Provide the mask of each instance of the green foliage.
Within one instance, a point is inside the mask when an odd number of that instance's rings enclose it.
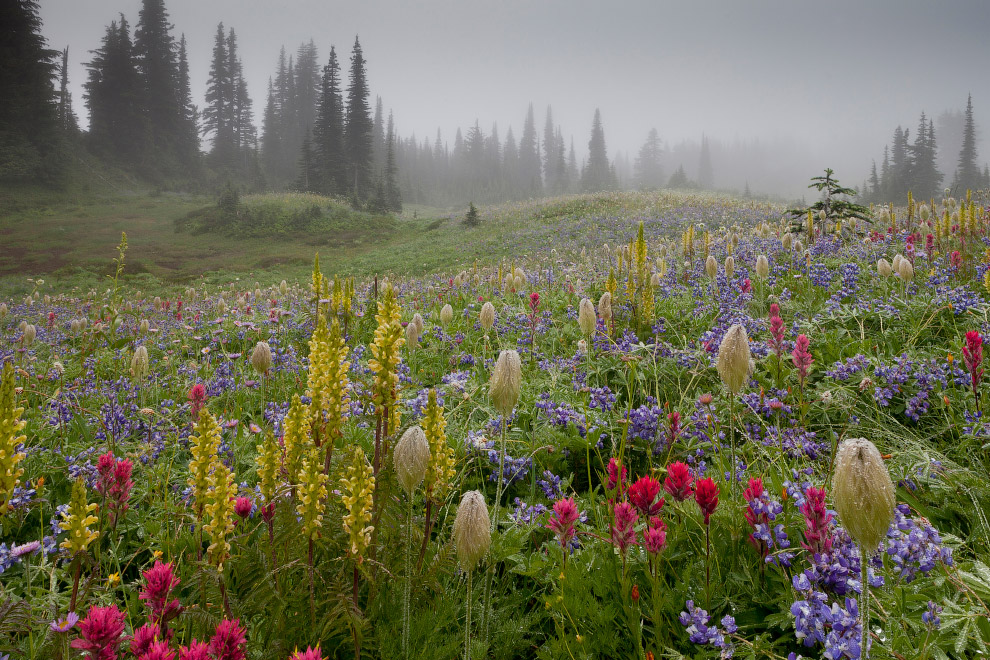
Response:
[[[481,222],[479,213],[472,201],[462,223],[468,227],[477,227]]]
[[[797,219],[792,227],[792,231],[800,231],[804,228],[803,221],[810,210],[814,214],[814,222],[820,222],[824,228],[828,229],[828,224],[848,219],[856,219],[868,223],[873,222],[869,208],[841,198],[855,196],[857,191],[842,186],[837,179],[833,177],[834,171],[827,167],[823,176],[812,177],[812,183],[807,187],[816,189],[822,194],[822,198],[807,208],[788,209],[788,213]],[[819,217],[819,213],[824,213],[824,218]]]

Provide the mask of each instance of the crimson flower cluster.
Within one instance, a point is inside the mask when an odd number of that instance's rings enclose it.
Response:
[[[97,469],[99,476],[97,483],[97,490],[105,499],[105,505],[110,517],[111,524],[115,525],[119,516],[123,515],[129,507],[130,492],[134,483],[131,479],[133,467],[131,461],[124,459],[116,459],[111,451],[99,456]]]

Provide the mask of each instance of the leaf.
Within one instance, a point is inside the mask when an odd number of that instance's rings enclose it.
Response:
[[[971,619],[966,619],[957,636],[954,645],[954,652],[961,657],[968,645],[968,633],[971,626]]]

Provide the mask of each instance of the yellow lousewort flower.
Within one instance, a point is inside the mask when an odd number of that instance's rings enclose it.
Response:
[[[593,303],[588,298],[584,298],[579,302],[578,319],[578,323],[581,331],[584,336],[590,336],[595,330],[597,319]]]
[[[519,398],[521,387],[521,361],[519,355],[515,350],[509,349],[501,352],[493,369],[490,381],[490,397],[497,411],[506,419],[510,416]]]
[[[496,312],[493,304],[489,301],[484,303],[479,315],[479,321],[483,331],[487,334],[491,330],[494,325]]]
[[[483,496],[477,490],[466,492],[463,496],[457,510],[452,532],[458,560],[464,570],[472,571],[488,551],[491,543],[491,536],[489,512]]]
[[[88,526],[98,522],[98,518],[91,514],[98,508],[96,503],[87,503],[87,495],[84,479],[80,477],[74,482],[68,510],[62,513],[63,519],[59,524],[60,528],[68,533],[67,538],[59,546],[67,550],[71,556],[75,556],[78,552],[84,551],[88,545],[99,537],[99,532],[91,531]]]
[[[204,527],[210,538],[208,552],[211,560],[217,567],[219,572],[223,572],[223,563],[229,555],[230,545],[227,539],[234,529],[234,507],[237,490],[231,470],[215,455],[210,476],[205,510],[211,520]]]
[[[24,471],[19,465],[26,456],[25,452],[19,451],[19,447],[26,442],[26,435],[20,434],[27,423],[20,419],[24,409],[16,406],[15,394],[14,369],[12,363],[8,362],[3,365],[2,379],[0,377],[0,516],[5,514],[14,491],[19,484]]]
[[[374,375],[372,391],[372,400],[380,416],[386,412],[384,435],[390,435],[398,428],[400,420],[397,367],[400,361],[400,350],[405,342],[401,322],[401,312],[392,286],[388,284],[379,299],[376,319],[378,326],[371,346],[372,356],[368,364]]]
[[[894,516],[895,490],[880,453],[873,443],[863,438],[846,438],[840,445],[837,451],[833,485],[834,502],[840,521],[852,538],[870,554],[875,551],[885,536]]]
[[[347,468],[347,475],[340,481],[342,488],[341,494],[343,505],[347,511],[342,520],[344,530],[349,536],[350,554],[356,558],[361,558],[370,543],[373,527],[369,525],[372,514],[372,497],[375,485],[375,479],[372,473],[372,469],[360,447],[355,447],[351,463]]]
[[[307,388],[306,393],[311,399],[310,405],[312,422],[315,426],[319,426],[323,416],[325,391],[329,385],[330,376],[328,372],[329,352],[329,333],[326,322],[326,316],[322,313],[318,313],[316,325],[308,343],[309,347],[309,363],[307,375]]]
[[[279,481],[278,477],[282,459],[282,451],[277,441],[271,433],[265,433],[263,442],[257,446],[257,452],[256,461],[259,480],[259,488],[266,504],[274,502]]]
[[[438,502],[443,500],[456,474],[453,449],[447,442],[445,431],[446,423],[443,407],[438,404],[436,389],[431,389],[428,395],[428,400],[423,422],[423,430],[429,445],[430,454],[428,467],[425,477],[425,490],[427,498]]]
[[[429,444],[423,429],[417,425],[406,430],[393,450],[393,462],[399,482],[410,498],[415,490],[423,481],[430,462],[430,453]]]
[[[717,360],[717,369],[722,381],[733,395],[738,394],[749,377],[751,365],[748,338],[745,328],[739,324],[734,324],[728,330],[720,343]]]
[[[297,513],[301,520],[302,533],[309,540],[314,540],[318,537],[326,505],[327,489],[326,484],[329,478],[324,472],[319,450],[313,446],[307,453],[302,462],[298,495],[299,502],[296,508]]]
[[[205,408],[200,411],[198,419],[194,426],[194,432],[190,442],[190,450],[192,457],[188,468],[189,478],[187,483],[192,489],[197,509],[197,514],[201,519],[210,485],[209,481],[213,460],[217,454],[221,441],[221,430],[215,417]]]
[[[293,395],[289,410],[285,418],[283,426],[283,442],[285,449],[285,467],[289,483],[295,485],[299,483],[299,475],[302,465],[302,460],[312,446],[312,440],[310,434],[310,419],[308,407],[303,403],[298,393]]]
[[[148,352],[146,346],[142,345],[136,348],[131,363],[131,374],[135,381],[142,382],[147,376],[150,369]]]

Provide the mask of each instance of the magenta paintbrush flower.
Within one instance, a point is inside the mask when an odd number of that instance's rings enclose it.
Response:
[[[151,611],[148,618],[157,628],[162,637],[167,639],[171,636],[167,630],[168,623],[183,611],[178,599],[170,599],[172,592],[180,582],[179,578],[174,575],[172,564],[156,561],[154,566],[144,571],[143,576],[145,584],[139,597]]]
[[[711,516],[717,508],[719,502],[718,497],[719,491],[718,487],[711,478],[705,478],[697,481],[695,485],[695,500],[704,515],[704,525],[709,525]]]
[[[245,630],[239,626],[239,619],[222,621],[216,628],[215,633],[209,644],[210,655],[217,660],[245,660],[246,656],[244,651],[246,643]]]
[[[832,547],[832,534],[831,523],[833,516],[828,510],[825,502],[826,492],[823,488],[819,489],[812,486],[805,491],[806,502],[799,509],[805,519],[806,528],[804,532],[805,541],[801,545],[813,553],[829,552]]]
[[[625,480],[627,472],[626,466],[622,466],[621,471],[621,478],[617,458],[611,457],[607,468],[608,474],[608,490],[610,491],[614,490],[618,487],[620,491]]]
[[[138,657],[138,660],[175,660],[176,655],[174,651],[170,649],[168,641],[163,640],[159,640],[151,643],[146,651]]]
[[[795,347],[791,354],[793,365],[797,368],[801,388],[803,389],[804,383],[811,365],[814,361],[809,349],[810,345],[810,341],[805,334],[799,334],[795,343]]]
[[[770,307],[769,314],[771,340],[770,345],[779,358],[782,354],[783,350],[784,328],[784,323],[779,314],[779,307],[777,303],[772,303]]]
[[[965,337],[965,344],[962,349],[964,360],[964,364],[971,377],[971,382],[973,393],[976,398],[977,410],[979,410],[978,386],[982,378],[983,372],[981,368],[982,358],[982,337],[978,331],[968,331]]]
[[[666,546],[666,527],[659,518],[654,518],[659,524],[654,526],[652,520],[650,525],[643,531],[644,545],[648,553],[655,555],[660,553]]]
[[[118,517],[128,510],[129,506],[130,491],[134,483],[131,479],[133,464],[128,459],[116,459],[112,452],[108,452],[99,457],[97,469],[99,476],[97,484],[97,490],[105,499],[105,506],[110,515],[110,521],[112,525],[116,523]]]
[[[80,638],[72,641],[71,646],[86,652],[91,660],[116,660],[119,647],[122,642],[125,616],[115,605],[104,607],[97,606],[90,608],[85,619],[80,622]]]
[[[555,534],[562,548],[565,548],[575,534],[574,524],[580,518],[580,514],[572,497],[566,499],[560,499],[554,504],[552,513],[546,527],[552,530]]]
[[[687,465],[678,461],[667,466],[667,475],[664,481],[664,490],[678,502],[682,502],[691,497],[693,493],[692,484],[693,480]]]
[[[324,660],[318,644],[315,648],[309,647],[304,651],[296,651],[290,656],[288,660]]]
[[[205,405],[206,401],[206,393],[205,388],[202,384],[198,383],[193,385],[188,394],[188,399],[190,403],[190,414],[193,420],[198,420],[199,413]]]
[[[194,640],[187,646],[180,646],[178,656],[179,660],[211,660],[209,653],[209,647],[207,643]]]
[[[614,522],[611,535],[613,543],[619,548],[620,552],[624,557],[629,546],[637,544],[634,527],[638,519],[638,515],[632,505],[627,502],[621,502],[615,506],[614,513]]]
[[[642,515],[646,517],[658,515],[666,502],[662,497],[657,501],[661,486],[659,481],[648,475],[644,475],[629,487],[628,492],[629,500],[638,511]]]

